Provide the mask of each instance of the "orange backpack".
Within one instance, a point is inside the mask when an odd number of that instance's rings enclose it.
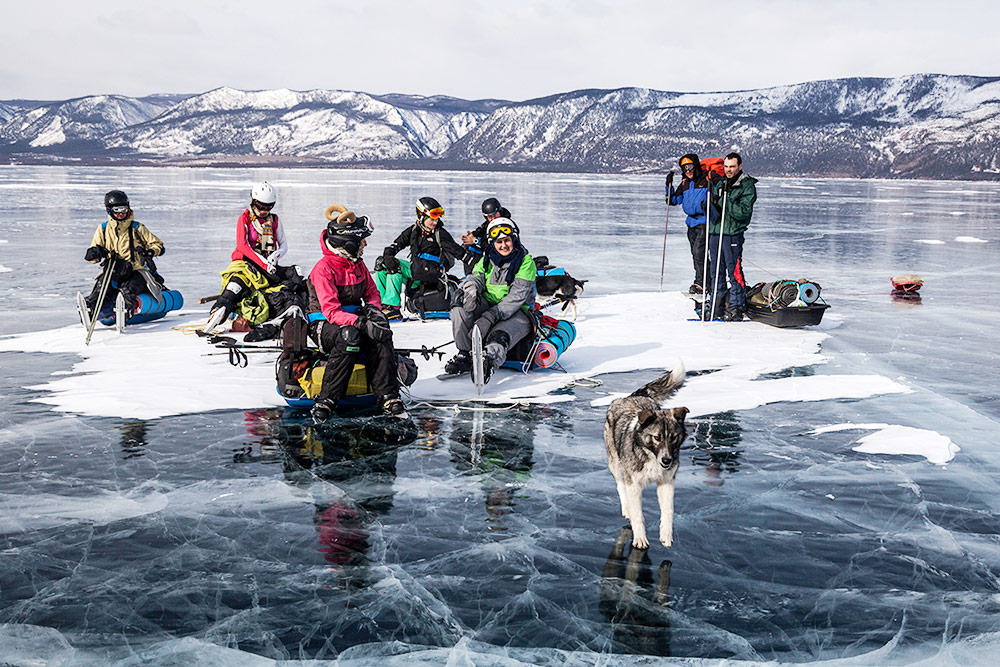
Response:
[[[724,161],[723,158],[716,157],[702,159],[700,162],[701,169],[706,173],[711,180],[715,180],[711,173],[712,172],[718,176],[725,176],[724,166],[723,165]]]

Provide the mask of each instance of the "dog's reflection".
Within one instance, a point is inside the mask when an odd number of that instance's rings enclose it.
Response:
[[[672,562],[666,559],[660,563],[655,582],[647,549],[632,548],[632,530],[628,525],[621,529],[606,562],[601,576],[599,609],[611,625],[614,650],[618,652],[663,656],[670,656],[671,628],[668,605],[668,593]]]

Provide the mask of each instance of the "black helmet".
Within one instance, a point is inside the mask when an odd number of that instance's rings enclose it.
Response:
[[[330,246],[342,248],[353,257],[358,257],[361,241],[372,234],[373,228],[367,216],[358,216],[341,205],[335,204],[327,208],[326,215],[328,223],[325,235],[326,239]]]
[[[431,218],[436,219],[441,217],[444,212],[443,208],[439,202],[433,197],[422,197],[417,200],[416,211],[417,216],[421,218]]]
[[[483,201],[481,209],[484,216],[488,216],[501,211],[502,207],[498,199],[492,197]]]
[[[104,203],[108,214],[113,216],[113,208],[123,206],[130,207],[130,203],[128,197],[123,191],[117,190],[112,190],[107,193],[104,198]]]

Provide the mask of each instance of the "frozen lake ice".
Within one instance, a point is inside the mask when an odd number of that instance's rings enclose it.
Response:
[[[998,615],[998,357],[992,345],[1000,318],[990,292],[1000,236],[1000,185],[764,178],[745,253],[748,282],[805,277],[819,283],[832,307],[819,328],[788,333],[754,323],[700,325],[678,292],[690,283],[690,261],[680,209],[671,209],[664,292],[658,292],[663,225],[662,178],[639,176],[292,170],[3,167],[0,175],[0,359],[5,409],[0,417],[0,655],[8,663],[99,664],[324,660],[564,664],[643,660],[642,656],[900,664],[929,658],[986,663],[997,649]],[[320,428],[275,401],[266,354],[239,370],[169,327],[205,318],[196,297],[215,293],[250,182],[264,177],[275,184],[291,247],[288,258],[308,271],[318,256],[316,239],[326,205],[343,202],[375,222],[368,262],[409,222],[415,198],[430,194],[442,201],[453,234],[477,224],[480,200],[494,193],[514,214],[529,248],[589,280],[577,323],[581,336],[563,359],[567,377],[597,377],[602,386],[561,388],[560,375],[497,378],[487,390],[532,404],[498,412],[457,409],[445,399],[470,398],[468,382],[438,383],[423,359],[408,427],[363,417]],[[678,479],[674,547],[633,551],[620,540],[621,517],[600,441],[605,405],[681,359],[692,374],[672,403],[693,409]],[[114,186],[128,191],[139,218],[166,242],[162,273],[188,300],[182,313],[118,336],[103,330],[85,350],[70,295],[89,287],[96,271],[81,256],[102,216],[101,196]],[[889,276],[916,272],[926,280],[920,303],[891,300]],[[450,338],[446,324],[407,323],[396,339],[440,343]],[[659,520],[652,491],[645,496],[647,526]]]

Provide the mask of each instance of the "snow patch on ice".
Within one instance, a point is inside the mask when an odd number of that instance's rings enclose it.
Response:
[[[10,272],[13,270],[12,269],[3,265],[0,265],[0,273]]]
[[[987,240],[969,236],[959,236],[954,238],[956,242],[967,243],[987,243]]]
[[[559,361],[565,371],[541,370],[527,374],[500,368],[480,398],[466,376],[443,381],[437,379],[455,346],[444,346],[445,359],[415,357],[420,377],[410,389],[413,400],[551,403],[572,400],[574,382],[603,374],[650,369],[649,380],[683,361],[688,371],[715,371],[690,379],[671,403],[688,407],[695,415],[752,408],[768,403],[854,398],[909,391],[903,384],[875,375],[818,375],[761,380],[755,378],[792,367],[816,366],[827,362],[820,345],[828,335],[820,331],[780,329],[753,322],[727,323],[694,321],[689,299],[671,292],[609,295],[579,299],[578,337]],[[111,328],[99,327],[89,347],[84,345],[85,332],[80,325],[0,338],[0,351],[71,353],[82,357],[67,376],[49,376],[48,381],[28,388],[44,392],[36,401],[51,405],[58,411],[97,416],[149,419],[177,414],[286,405],[275,389],[274,354],[249,354],[247,368],[231,367],[226,352],[171,327],[203,323],[208,314],[185,310],[158,321],[129,328],[120,336]],[[451,322],[441,320],[392,324],[396,348],[438,347],[452,339]],[[611,402],[613,396],[593,402],[594,406]],[[142,380],[138,382],[136,369],[142,369]]]
[[[934,431],[904,426],[877,423],[861,424],[846,423],[831,425],[815,429],[810,433],[817,434],[849,430],[871,430],[875,432],[859,439],[854,451],[879,454],[922,456],[932,463],[942,465],[950,461],[961,449],[947,437]]]
[[[932,239],[917,239],[913,242],[918,243],[933,245],[945,244],[945,241],[938,240]]]

